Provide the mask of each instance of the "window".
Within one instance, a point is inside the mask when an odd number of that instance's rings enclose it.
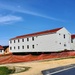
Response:
[[[11,43],[12,43],[11,39],[10,42]]]
[[[14,42],[15,44],[15,39]]]
[[[22,49],[24,49],[24,46],[22,46]]]
[[[3,51],[1,50],[0,50],[1,53]]]
[[[32,41],[34,41],[34,37],[32,37]]]
[[[73,43],[73,39],[71,39],[71,43]]]
[[[61,44],[60,42],[59,44]]]
[[[27,45],[27,49],[29,49],[29,45]]]
[[[27,38],[27,41],[29,41],[29,38]]]
[[[24,42],[24,39],[22,39],[22,42]]]
[[[37,35],[36,38],[38,37]]]
[[[64,44],[64,47],[66,47],[66,44]]]
[[[34,49],[34,45],[32,45],[33,50]]]
[[[19,43],[19,38],[18,41]]]
[[[18,46],[18,49],[20,49],[20,46]]]
[[[14,48],[15,50],[15,45]]]
[[[12,47],[10,47],[10,50],[12,50]]]
[[[63,36],[65,39],[65,34]]]

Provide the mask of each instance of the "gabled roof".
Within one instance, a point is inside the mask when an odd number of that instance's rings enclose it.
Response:
[[[18,36],[14,38],[9,39],[12,40],[22,38],[35,36],[46,34],[50,33],[54,33],[63,28],[62,26],[61,28],[51,29],[53,30],[48,30],[40,32],[36,32],[36,33],[29,34]]]
[[[3,46],[0,45],[0,50],[4,50]]]
[[[71,38],[74,39],[75,38],[75,34],[71,35]]]

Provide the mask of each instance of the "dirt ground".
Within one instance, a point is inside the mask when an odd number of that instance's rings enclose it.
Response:
[[[71,58],[67,59],[58,60],[46,61],[41,61],[27,62],[23,63],[25,62],[21,63],[20,63],[6,64],[0,65],[1,66],[6,66],[4,65],[9,66],[24,66],[31,67],[28,71],[20,73],[10,74],[13,75],[42,75],[41,71],[44,70],[53,68],[57,67],[62,66],[73,64],[75,64],[75,58]]]

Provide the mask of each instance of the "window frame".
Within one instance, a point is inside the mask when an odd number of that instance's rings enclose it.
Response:
[[[20,49],[20,46],[18,46],[18,49]]]
[[[24,42],[24,39],[22,39],[22,42]]]
[[[27,41],[29,41],[29,38],[27,38]]]
[[[34,37],[32,37],[32,41],[34,41]]]
[[[29,49],[29,45],[27,45],[27,49]]]
[[[15,45],[14,48],[15,49],[16,49]]]
[[[20,39],[18,39],[18,44],[20,41]]]
[[[24,45],[23,44],[22,49],[24,49]]]
[[[63,36],[65,40],[66,35],[65,37],[65,33]]]
[[[73,43],[73,39],[71,39],[71,43]]]
[[[0,50],[1,53],[3,51],[1,50]]]
[[[14,39],[14,44],[16,42]]]
[[[64,44],[64,48],[65,47],[68,45]]]
[[[32,46],[33,50],[35,48],[33,44]]]

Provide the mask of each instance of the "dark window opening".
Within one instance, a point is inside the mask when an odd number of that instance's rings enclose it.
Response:
[[[14,42],[15,44],[15,39]]]
[[[15,50],[15,47],[14,48]]]
[[[1,53],[3,51],[1,50],[0,50]]]
[[[27,49],[29,49],[29,45],[27,45]]]
[[[24,49],[24,46],[22,46],[22,49]]]
[[[32,37],[32,41],[34,41],[34,37]]]
[[[22,39],[22,42],[24,42],[24,39]]]
[[[73,43],[73,39],[71,39],[71,43]]]
[[[59,44],[61,44],[60,42]]]
[[[19,38],[18,41],[19,43]]]
[[[20,46],[18,46],[18,49],[20,49]]]
[[[65,39],[65,34],[63,35],[64,37]]]
[[[15,47],[14,48],[15,50]]]
[[[38,45],[37,43],[36,45]]]
[[[32,48],[34,48],[34,45],[32,45]]]
[[[66,44],[64,44],[64,47],[66,47]]]
[[[29,38],[27,38],[27,41],[29,41]]]
[[[12,47],[10,47],[10,50],[12,50]]]

